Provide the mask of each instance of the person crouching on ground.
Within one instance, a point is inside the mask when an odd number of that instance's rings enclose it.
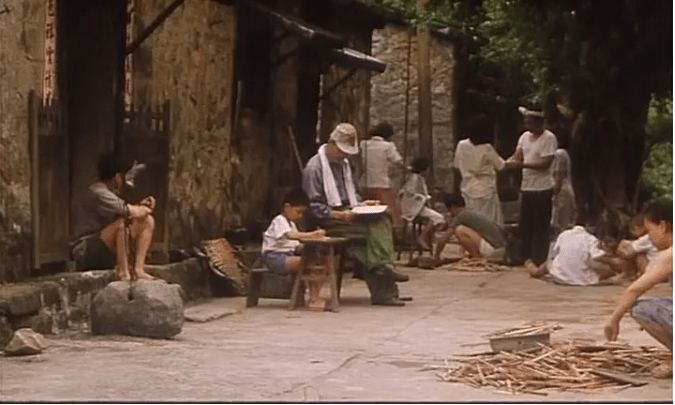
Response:
[[[305,264],[300,255],[302,245],[299,239],[323,238],[326,232],[320,229],[312,232],[299,232],[295,222],[301,219],[309,204],[309,199],[302,189],[292,189],[283,199],[283,212],[276,216],[263,234],[262,254],[263,260],[270,271],[280,275],[293,274],[301,270]],[[325,300],[320,299],[320,292],[322,285],[320,281],[312,281],[309,285],[310,298],[308,308],[318,310],[325,310]]]
[[[446,197],[446,205],[451,213],[453,218],[449,225],[449,230],[439,243],[439,249],[442,250],[446,244],[453,235],[457,237],[459,243],[469,255],[470,258],[484,258],[490,260],[502,260],[505,254],[506,244],[505,232],[501,227],[480,213],[473,211],[465,207],[465,202],[462,196],[457,194],[451,194]]]
[[[617,306],[604,325],[604,332],[607,339],[612,342],[618,338],[620,321],[627,311],[631,311],[631,316],[644,330],[670,350],[671,356],[669,362],[658,367],[653,372],[654,376],[660,378],[672,378],[673,316],[673,308],[672,289],[669,296],[637,299],[653,287],[672,276],[673,270],[673,255],[672,251],[673,237],[673,214],[672,201],[663,199],[651,202],[644,211],[645,224],[650,239],[656,248],[662,251],[656,262],[648,266],[644,274],[629,286],[619,298]]]
[[[561,232],[552,246],[547,262],[537,266],[530,260],[525,261],[525,267],[532,278],[543,278],[556,284],[580,286],[596,285],[624,271],[624,261],[611,253],[611,248],[606,250],[602,248],[603,243],[583,226],[583,222],[579,221],[574,228]]]
[[[418,238],[417,243],[423,248],[427,250],[431,249],[427,242],[430,234],[433,235],[447,226],[446,218],[443,215],[429,207],[429,201],[432,199],[428,192],[426,181],[422,175],[429,167],[430,162],[428,158],[418,157],[412,161],[410,169],[411,174],[399,194],[402,210],[402,217],[412,223],[414,219],[421,218],[424,222],[424,226]],[[435,257],[439,261],[441,253],[437,245]]]
[[[125,183],[126,168],[113,153],[101,157],[97,164],[99,180],[90,186],[80,202],[74,222],[75,239],[71,243],[73,256],[78,270],[109,269],[117,266],[119,280],[129,280],[133,275],[139,279],[155,279],[144,270],[146,257],[152,242],[152,236],[154,228],[154,219],[152,215],[155,207],[155,200],[152,196],[144,198],[139,205],[128,204],[119,195]],[[132,271],[130,272],[126,249],[133,246],[135,254]],[[131,246],[127,246],[127,226],[131,239]]]

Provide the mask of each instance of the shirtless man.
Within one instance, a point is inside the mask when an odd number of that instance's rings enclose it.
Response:
[[[672,201],[663,199],[652,202],[644,212],[644,223],[650,239],[655,247],[662,252],[654,263],[650,264],[642,275],[626,289],[620,297],[614,311],[605,322],[604,329],[605,336],[610,341],[617,340],[621,320],[625,314],[629,312],[635,321],[650,335],[670,350],[671,354],[669,361],[655,368],[652,373],[656,378],[672,378],[672,361],[673,339],[672,325],[673,321],[673,307],[672,291],[667,296],[640,298],[652,288],[672,276],[673,270],[672,238],[673,226],[673,220]]]
[[[85,196],[80,202],[74,226],[75,239],[71,243],[73,256],[78,270],[109,269],[117,265],[119,280],[128,280],[133,276],[140,279],[155,279],[144,271],[145,259],[152,242],[152,235],[154,228],[154,220],[152,216],[155,206],[155,200],[152,196],[144,198],[138,206],[126,203],[119,195],[125,183],[125,169],[114,154],[108,154],[99,158],[98,167],[99,180],[89,187]],[[125,222],[129,228],[130,235],[135,254],[133,268],[130,272],[127,254]]]

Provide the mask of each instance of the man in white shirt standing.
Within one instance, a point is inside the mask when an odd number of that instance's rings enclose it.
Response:
[[[524,132],[519,139],[515,153],[508,160],[522,163],[523,172],[522,176],[519,230],[522,242],[521,260],[531,260],[538,265],[544,263],[547,258],[550,236],[550,228],[554,182],[551,168],[557,146],[557,139],[553,133],[544,129],[544,120],[543,113],[528,110],[523,107],[519,108],[525,119],[525,125],[528,131]]]
[[[361,185],[363,198],[369,200],[378,200],[387,205],[392,216],[392,222],[395,229],[403,229],[403,221],[401,215],[401,211],[392,182],[389,176],[389,171],[392,166],[405,169],[405,164],[394,143],[390,141],[394,133],[393,127],[388,122],[381,122],[370,130],[370,139],[362,141],[360,145],[362,166]]]

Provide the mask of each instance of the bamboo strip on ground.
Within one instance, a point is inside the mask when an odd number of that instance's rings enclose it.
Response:
[[[641,386],[647,383],[633,377],[647,374],[655,367],[669,358],[670,353],[664,349],[650,348],[632,348],[626,345],[608,344],[598,345],[578,344],[569,341],[551,345],[540,345],[535,351],[519,352],[480,353],[451,361],[461,364],[453,369],[448,365],[445,374],[437,374],[443,381],[467,384],[476,388],[487,386],[498,388],[503,392],[547,395],[544,390],[553,389],[564,391],[578,391],[582,392],[610,388],[625,389],[631,386]]]

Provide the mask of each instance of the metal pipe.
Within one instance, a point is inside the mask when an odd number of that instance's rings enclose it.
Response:
[[[137,50],[144,41],[176,10],[179,6],[183,4],[185,0],[174,0],[168,7],[161,12],[159,14],[133,42],[126,47],[125,52],[125,56],[130,54]]]

